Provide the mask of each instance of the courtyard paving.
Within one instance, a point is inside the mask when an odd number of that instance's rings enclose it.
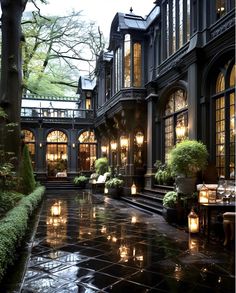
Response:
[[[86,293],[101,292],[190,292],[235,292],[235,259],[234,250],[224,248],[220,242],[207,242],[199,236],[191,237],[184,231],[176,228],[166,223],[162,216],[149,214],[133,208],[121,201],[111,199],[102,195],[92,195],[88,192],[70,191],[61,191],[57,193],[47,192],[41,211],[35,236],[23,283],[21,289],[21,293],[32,292],[58,293],[65,292],[82,292]]]

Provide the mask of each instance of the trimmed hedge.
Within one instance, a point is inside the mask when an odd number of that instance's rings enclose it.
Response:
[[[15,253],[17,248],[21,243],[22,238],[25,236],[27,228],[28,221],[30,216],[41,200],[45,191],[45,187],[41,186],[34,190],[30,195],[26,196],[20,200],[17,206],[8,212],[4,218],[0,220],[0,282],[9,264],[13,264],[15,257]]]

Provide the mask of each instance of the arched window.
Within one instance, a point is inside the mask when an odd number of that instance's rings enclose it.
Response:
[[[94,163],[96,159],[97,147],[97,142],[95,136],[94,131],[83,131],[85,132],[81,133],[78,139],[79,141],[78,161],[79,169],[82,170],[89,171],[94,169]]]
[[[115,67],[114,73],[115,73],[114,79],[115,87],[115,93],[119,91],[121,88],[122,69],[121,60],[121,50],[122,49],[118,48],[117,49],[115,52],[115,63],[114,67]]]
[[[218,175],[233,179],[235,178],[235,94],[234,90],[235,86],[235,65],[230,65],[233,63],[227,63],[220,69],[215,82],[215,92],[213,93],[213,97],[215,108],[215,114],[213,115],[215,118],[215,132],[213,145],[215,145],[215,155],[216,167],[218,171]]]
[[[32,131],[26,130],[22,130],[22,132],[24,136],[24,143],[27,144],[29,152],[31,157],[33,169],[35,169],[35,137]]]
[[[168,161],[169,157],[169,153],[172,147],[178,142],[188,137],[188,122],[187,107],[188,105],[187,100],[187,96],[185,90],[179,89],[170,94],[168,98],[165,108],[164,117],[164,125],[165,147],[165,160]]]
[[[67,175],[67,162],[68,158],[67,153],[67,136],[64,132],[57,130],[50,132],[47,137],[47,155],[46,153],[47,162],[48,176],[51,177],[66,177]]]

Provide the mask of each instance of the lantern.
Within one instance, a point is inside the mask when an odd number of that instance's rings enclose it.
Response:
[[[101,146],[101,150],[103,154],[106,154],[107,152],[107,146],[103,146],[105,145]]]
[[[199,218],[198,216],[194,211],[192,207],[191,211],[188,216],[188,228],[190,233],[198,233],[199,231]]]
[[[131,187],[131,195],[135,195],[137,193],[137,189],[135,184],[133,183]]]
[[[61,212],[61,207],[60,203],[61,205],[60,201],[52,205],[51,210],[51,215],[54,216],[60,216]]]
[[[199,203],[204,204],[204,203],[208,203],[209,201],[209,190],[204,183],[203,184],[199,192]]]
[[[110,142],[111,150],[111,151],[115,152],[117,149],[117,142],[113,140],[113,141]]]
[[[140,131],[136,133],[135,137],[137,145],[140,147],[143,145],[144,140],[144,136],[142,132]]]
[[[120,139],[120,144],[121,148],[123,148],[127,149],[128,147],[128,138],[125,136],[121,136]]]
[[[108,188],[106,186],[104,189],[104,194],[108,194]]]
[[[175,128],[176,132],[176,135],[177,139],[183,139],[185,136],[187,128],[186,127],[183,122],[178,122],[177,126],[176,124],[176,130]]]

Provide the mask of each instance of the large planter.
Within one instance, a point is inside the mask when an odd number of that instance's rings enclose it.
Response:
[[[177,223],[178,219],[177,209],[175,208],[163,207],[162,214],[165,220],[169,223]]]
[[[112,188],[108,188],[108,195],[112,198],[114,198],[119,199],[122,194],[122,187],[116,187]]]
[[[177,177],[176,180],[176,184],[178,192],[178,193],[187,194],[185,195],[189,194],[189,195],[191,194],[195,191],[196,187],[196,177]]]

